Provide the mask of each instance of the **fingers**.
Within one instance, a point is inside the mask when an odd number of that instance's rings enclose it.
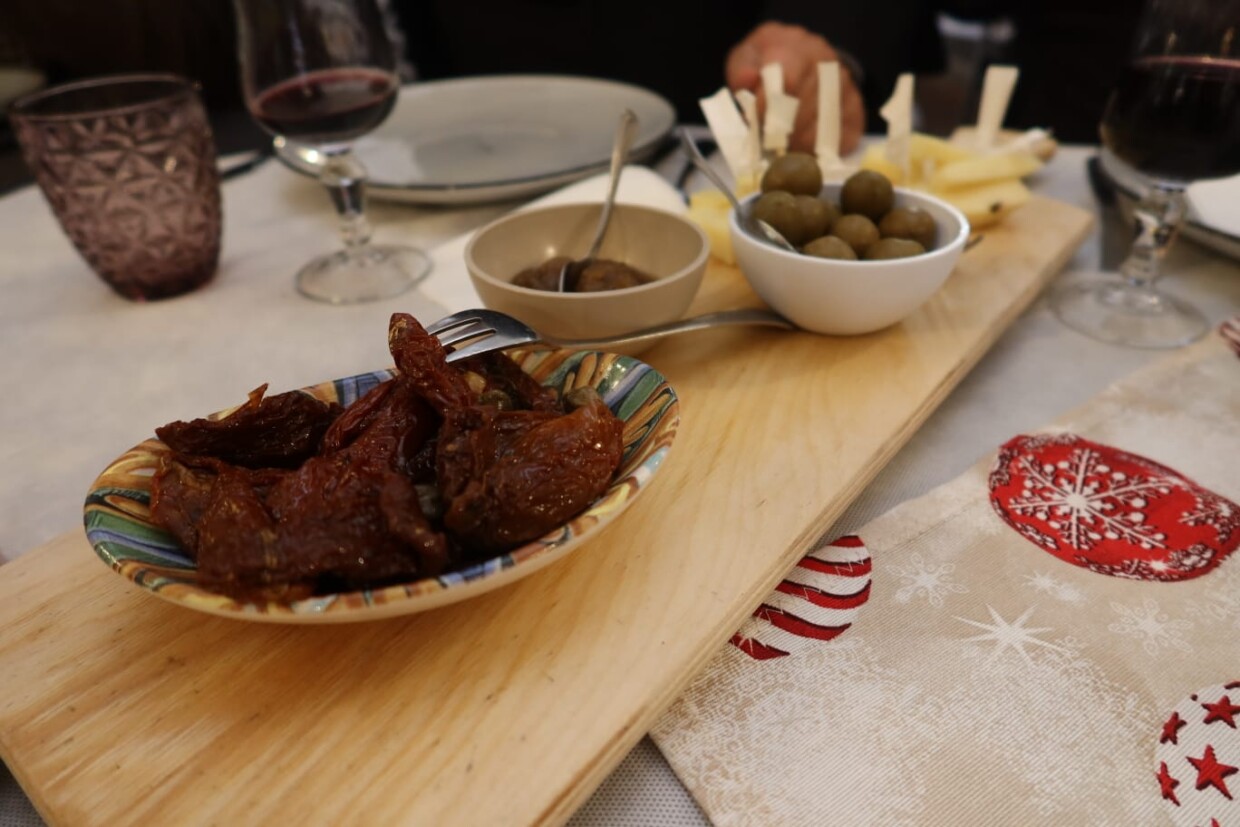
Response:
[[[760,112],[766,108],[760,82],[762,66],[776,62],[783,68],[785,92],[797,98],[799,102],[796,120],[790,139],[790,148],[806,152],[813,148],[817,128],[818,62],[837,60],[837,53],[824,38],[801,27],[769,22],[758,26],[730,52],[725,67],[726,83],[734,91],[746,89],[757,92]],[[864,107],[860,93],[848,72],[841,72],[841,154],[856,149],[864,130]]]
[[[748,89],[755,92],[758,88],[762,63],[761,51],[751,37],[739,44],[730,51],[725,66],[725,81],[728,87],[733,90]]]

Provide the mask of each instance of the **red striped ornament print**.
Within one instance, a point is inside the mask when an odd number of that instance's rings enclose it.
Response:
[[[765,660],[787,656],[839,636],[854,623],[860,608],[870,597],[872,561],[862,539],[848,535],[811,552],[802,559],[758,608],[731,639],[732,644],[755,660]]]

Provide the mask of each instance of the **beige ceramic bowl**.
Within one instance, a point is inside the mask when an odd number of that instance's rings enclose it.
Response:
[[[583,339],[622,334],[683,318],[698,290],[709,254],[709,241],[701,230],[686,218],[662,210],[626,204],[616,204],[599,256],[627,263],[658,278],[643,286],[603,292],[563,294],[516,286],[510,280],[523,269],[559,255],[584,256],[594,236],[601,208],[600,203],[560,205],[514,212],[478,230],[465,249],[465,260],[473,285],[486,307],[513,315],[544,334],[560,338]],[[631,355],[642,349],[641,345],[613,350]]]
[[[846,335],[869,333],[897,323],[917,309],[948,279],[969,236],[969,222],[959,210],[928,194],[896,188],[895,206],[918,207],[930,213],[939,228],[935,250],[911,258],[869,261],[830,260],[783,251],[741,229],[734,213],[730,219],[730,233],[738,265],[752,287],[766,303],[803,329],[825,334]],[[824,185],[823,196],[838,202],[841,184]],[[750,209],[757,194],[742,202],[742,209]]]

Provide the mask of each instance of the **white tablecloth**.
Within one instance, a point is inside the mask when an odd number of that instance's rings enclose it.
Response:
[[[13,558],[79,524],[83,494],[96,473],[121,450],[147,436],[154,425],[234,404],[262,381],[279,391],[388,364],[384,333],[388,315],[396,309],[435,319],[444,309],[437,285],[380,303],[338,308],[307,301],[292,291],[292,273],[305,259],[336,247],[334,214],[317,184],[270,163],[224,186],[224,250],[218,275],[206,289],[169,301],[135,305],[112,294],[73,252],[36,189],[25,189],[0,200],[0,377],[9,394],[0,411],[0,458],[6,471],[0,482],[0,559]],[[1042,299],[1019,319],[844,515],[831,534],[847,533],[887,509],[957,476],[988,451],[1016,433],[1037,427],[1094,396],[1101,388],[1160,354],[1098,343],[1060,326]],[[701,825],[706,821],[647,739],[638,746],[572,820],[574,825]],[[1215,323],[1240,311],[1240,264],[1192,245],[1180,244],[1167,261],[1167,288],[1198,304]],[[432,248],[514,207],[510,204],[455,209],[371,204],[377,240],[397,240]],[[1092,209],[1095,205],[1084,174],[1089,148],[1067,146],[1034,182],[1038,192]],[[0,775],[0,827],[40,823],[8,773]],[[1096,233],[1060,277],[1061,281],[1100,278]]]

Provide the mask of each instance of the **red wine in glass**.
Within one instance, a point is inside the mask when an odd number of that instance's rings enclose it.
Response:
[[[422,251],[404,244],[375,244],[364,212],[366,167],[352,151],[351,143],[378,127],[396,107],[399,94],[398,58],[378,0],[234,0],[243,87],[248,108],[257,123],[274,135],[278,151],[291,155],[298,169],[313,167],[338,213],[344,249],[313,258],[296,273],[297,290],[312,299],[339,304],[387,299],[411,288],[429,273],[430,260]]]
[[[253,115],[260,124],[273,133],[308,144],[328,144],[353,140],[369,132],[385,120],[395,104],[398,82],[392,73],[370,68],[323,69],[294,77],[263,90],[256,95],[251,105]]]
[[[1179,347],[1203,336],[1210,326],[1208,318],[1190,303],[1157,287],[1165,259],[1190,208],[1188,188],[1195,181],[1240,173],[1240,60],[1234,37],[1240,26],[1240,0],[1146,0],[1137,26],[1132,56],[1101,115],[1102,163],[1131,183],[1137,194],[1130,206],[1134,234],[1130,254],[1118,268],[1119,279],[1066,285],[1055,293],[1050,303],[1055,314],[1068,326],[1101,341],[1143,348]]]
[[[1104,144],[1117,157],[1150,178],[1172,181],[1186,181],[1222,177],[1240,172],[1240,58],[1195,56],[1153,56],[1141,58],[1128,67],[1112,96],[1100,127]]]

